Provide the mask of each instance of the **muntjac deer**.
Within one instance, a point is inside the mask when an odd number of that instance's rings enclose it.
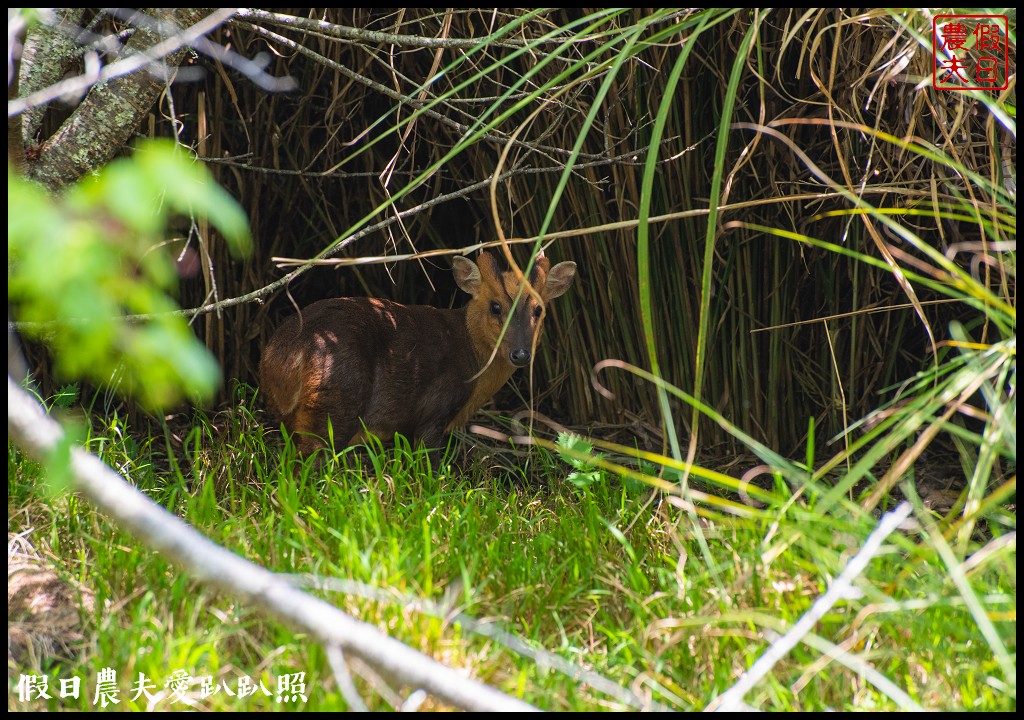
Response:
[[[528,365],[544,319],[546,303],[568,291],[576,274],[576,263],[564,261],[551,268],[549,258],[539,255],[527,279],[535,294],[523,286],[504,260],[490,253],[480,253],[477,263],[463,256],[452,259],[456,285],[472,296],[467,306],[454,311],[427,306],[406,306],[386,300],[367,298],[339,298],[316,302],[282,323],[263,352],[259,368],[260,384],[270,410],[294,436],[301,452],[308,453],[322,446],[330,421],[335,437],[350,446],[364,439],[363,429],[389,441],[397,433],[437,448],[449,431],[462,425],[508,381],[516,369]]]

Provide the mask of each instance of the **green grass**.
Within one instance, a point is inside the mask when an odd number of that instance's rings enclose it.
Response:
[[[158,502],[234,552],[279,573],[296,574],[315,593],[413,647],[504,691],[549,710],[627,709],[623,704],[462,624],[458,613],[505,631],[677,710],[699,709],[727,687],[822,594],[874,527],[873,516],[834,507],[826,515],[813,510],[813,493],[790,494],[784,481],[764,493],[767,505],[743,519],[698,503],[699,523],[712,563],[708,564],[689,516],[641,483],[625,482],[593,467],[581,483],[579,469],[540,448],[529,458],[527,470],[511,471],[483,449],[442,459],[418,450],[349,450],[323,463],[296,460],[293,448],[261,426],[244,389],[235,408],[212,418],[197,414],[169,464],[164,437],[138,439],[117,417],[89,436],[88,446]],[[280,675],[306,672],[306,710],[345,710],[322,646],[236,599],[207,589],[121,531],[70,492],[48,488],[42,469],[9,446],[10,530],[52,550],[59,574],[76,580],[96,594],[95,610],[86,623],[87,639],[76,659],[36,669],[48,677],[53,700],[18,701],[15,675],[9,682],[9,709],[93,709],[97,673],[104,667],[116,670],[122,709],[144,709],[145,699],[130,701],[140,672],[162,691],[174,671],[214,678],[222,690],[204,699],[196,683],[186,692],[195,708],[267,710],[282,707],[273,696],[230,697],[224,690],[246,674],[275,694]],[[779,710],[896,709],[898,704],[825,652],[835,644],[869,664],[928,709],[1015,709],[1015,676],[1012,689],[929,535],[921,529],[895,535],[859,583],[865,595],[837,605],[746,699],[757,708]],[[968,583],[1015,659],[1015,544],[998,551],[994,542],[968,571]],[[357,686],[372,709],[388,709],[413,688],[391,688],[354,666]],[[986,515],[958,563],[1013,527],[1015,520],[998,506]],[[56,698],[60,677],[81,677],[81,700]],[[348,580],[347,594],[315,589],[315,581]],[[155,708],[186,708],[163,695]]]
[[[282,41],[272,73],[324,79],[304,95],[270,95],[252,85],[177,91],[180,117],[209,117],[207,147],[251,147],[250,169],[213,166],[236,196],[264,199],[248,210],[266,243],[245,273],[217,241],[207,245],[216,275],[180,287],[186,307],[218,297],[252,300],[287,282],[266,258],[323,256],[345,248],[350,262],[410,250],[453,249],[497,218],[499,234],[557,241],[553,254],[580,262],[580,280],[551,315],[533,389],[520,403],[613,434],[560,452],[551,440],[532,450],[480,446],[442,457],[408,449],[347,451],[323,461],[297,460],[294,448],[263,426],[246,387],[218,415],[195,415],[152,432],[107,411],[75,436],[155,500],[231,550],[281,574],[410,645],[505,691],[550,710],[625,709],[621,693],[602,693],[600,679],[560,671],[569,661],[672,709],[699,710],[729,686],[827,590],[899,495],[914,503],[914,521],[891,536],[857,583],[862,595],[839,602],[745,699],[764,710],[1015,710],[1016,269],[1015,96],[938,92],[917,83],[932,72],[931,14],[916,10],[597,10],[497,15],[492,37],[526,40],[526,48],[481,41],[447,55],[406,48],[372,78],[425,105],[399,112],[351,79],[311,72]],[[10,709],[92,709],[98,672],[116,670],[122,709],[148,706],[129,699],[140,672],[162,690],[176,671],[232,687],[248,675],[274,693],[280,676],[305,672],[306,709],[346,709],[322,647],[226,593],[213,592],[125,533],[67,490],[67,467],[30,463],[9,444],[9,532],[23,534],[67,582],[96,593],[80,651],[73,659],[9,671]],[[121,292],[121,270],[142,260],[110,261],[110,223],[90,224],[23,185],[39,213],[14,213],[30,263],[23,294],[58,316],[79,317],[81,293],[53,291],[54,256],[104,269],[111,289]],[[240,377],[275,316],[244,302],[194,326],[217,351],[226,376]],[[397,265],[384,274],[358,264],[330,290],[420,302],[416,271]],[[408,9],[393,29],[474,39],[493,20],[473,10],[445,15]],[[111,376],[86,350],[123,365],[99,330],[57,346],[57,358],[103,383]],[[18,675],[35,670],[50,681],[79,677],[83,699],[18,700]],[[184,703],[159,695],[155,708],[276,709],[275,697],[202,696],[197,683]],[[414,688],[392,688],[353,662],[357,685],[373,709],[395,708]],[[413,205],[403,230],[416,247],[373,245],[370,222]],[[128,351],[148,392],[170,347],[159,337]],[[155,233],[136,196],[115,191],[92,217],[129,213]],[[88,254],[40,252],[41,231],[66,244],[69,228],[96,242]],[[351,174],[345,183],[295,182],[261,169],[284,167]],[[232,25],[232,46],[266,42],[265,27]],[[351,43],[321,47],[336,68],[352,68]],[[141,243],[137,227],[124,241],[142,259],[163,236]],[[520,138],[499,160],[487,133]],[[374,184],[384,167],[399,170],[384,199]],[[476,183],[501,176],[490,206]],[[683,491],[684,450],[699,452]],[[73,386],[50,403],[67,408],[77,403]],[[614,403],[596,395],[594,377],[617,397]],[[733,457],[709,460],[710,447],[728,448]],[[249,137],[247,126],[281,129]]]

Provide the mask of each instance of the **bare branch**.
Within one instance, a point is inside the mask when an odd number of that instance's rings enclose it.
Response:
[[[413,35],[396,34],[369,30],[330,23],[324,21],[250,8],[244,8],[237,11],[237,17],[257,21],[262,21],[268,24],[318,34],[326,37],[364,43],[395,45],[409,47],[434,48],[476,48],[485,43],[495,47],[518,48],[544,43],[557,45],[566,43],[567,39],[551,39],[544,41],[505,40],[501,41],[492,40],[494,33],[478,38],[436,38]]]
[[[198,38],[214,29],[234,14],[234,9],[219,9],[209,16],[199,21],[189,28],[153,46],[144,52],[139,52],[105,67],[97,73],[77,76],[44,88],[29,95],[8,101],[8,117],[18,115],[29,108],[48,103],[63,95],[81,93],[96,84],[135,72],[195,42]]]
[[[360,712],[368,712],[369,710],[355,686],[345,660],[341,647],[337,645],[331,645],[326,648],[326,653],[340,691],[351,711]]]
[[[84,99],[55,133],[45,141],[39,150],[37,162],[29,165],[28,176],[54,192],[110,161],[130,138],[167,86],[167,80],[156,77],[151,66],[149,72],[135,72],[92,85]],[[160,8],[156,11],[165,18],[166,27],[190,27],[167,38],[140,26],[126,45],[129,57],[101,71],[97,53],[86,53],[87,83],[92,83],[114,67],[123,71],[144,66],[166,56],[157,66],[165,70],[177,67],[186,56],[185,44],[201,33],[211,29],[222,20],[223,12],[208,16],[205,8]],[[29,97],[77,88],[72,81],[47,88]],[[26,107],[26,98],[9,101],[9,110]]]
[[[210,41],[204,35],[196,38],[190,43],[190,47],[233,69],[242,74],[258,87],[269,92],[288,92],[297,88],[297,81],[290,76],[276,77],[263,71],[270,59],[268,53],[260,53],[254,60],[244,57],[222,45]],[[160,33],[166,36],[173,34],[175,29],[157,19],[135,12],[120,9],[110,11],[113,15],[140,27],[144,27],[155,33]]]
[[[778,662],[786,656],[831,608],[838,601],[859,593],[852,583],[866,568],[872,559],[878,554],[883,542],[911,513],[911,505],[904,501],[897,508],[883,516],[860,550],[850,561],[831,586],[793,626],[790,630],[771,645],[766,651],[734,685],[711,702],[706,709],[721,712],[735,712],[745,708],[743,698]],[[906,709],[923,710],[903,691],[893,684],[884,690]]]
[[[367,623],[361,622],[328,603],[300,591],[279,576],[219,546],[151,500],[91,454],[79,448],[71,448],[71,473],[74,485],[88,499],[149,547],[159,550],[198,579],[231,595],[239,596],[309,634],[326,645],[338,647],[369,664],[384,675],[412,687],[423,688],[456,707],[483,712],[526,712],[537,708],[468,677],[386,635]],[[8,432],[17,444],[38,460],[46,459],[58,446],[65,435],[57,423],[45,414],[40,405],[8,376]]]
[[[395,101],[412,107],[421,114],[435,119],[464,135],[472,131],[470,126],[452,119],[428,107],[429,103],[403,94],[363,76],[340,64],[331,60],[301,44],[272,31],[244,21],[235,21],[238,25],[302,54],[354,81],[364,85],[377,92]],[[572,155],[572,151],[562,148],[519,141],[515,141],[516,145],[532,151],[564,156]],[[479,138],[503,145],[512,141],[503,134],[492,131],[481,134]],[[600,159],[602,156],[580,153],[579,157],[591,160]]]
[[[379,257],[347,258],[330,261],[323,259],[337,253],[354,242],[397,221],[397,217],[391,217],[338,241],[317,258],[306,260],[275,258],[281,266],[302,265],[272,283],[245,294],[213,303],[172,312],[188,318],[263,299],[284,287],[311,268],[318,265],[365,265],[418,260],[428,257],[464,254],[501,244],[496,242],[485,242],[459,248],[440,249],[426,252]],[[820,200],[838,196],[831,192],[818,192],[768,198],[725,205],[719,209],[723,212],[742,210],[764,205],[797,201]],[[638,220],[626,220],[599,226],[549,233],[544,238],[549,241],[633,228],[638,224]],[[490,179],[432,199],[399,213],[400,219],[421,212],[431,207],[488,186]],[[665,222],[708,214],[706,207],[651,217],[649,223]],[[19,330],[26,329],[38,332],[41,328],[52,327],[54,323],[9,321],[9,329]],[[141,322],[155,316],[150,314],[124,316],[126,321]],[[509,244],[534,243],[537,237],[508,239]],[[882,186],[865,191],[878,194],[893,193],[892,187]],[[561,171],[561,168],[512,171],[508,173]],[[592,165],[616,162],[615,157]],[[278,172],[270,169],[256,168],[261,171]]]
[[[401,602],[405,610],[455,623],[474,633],[495,641],[516,654],[530,659],[540,667],[549,667],[578,682],[585,684],[636,710],[666,712],[672,709],[653,700],[643,698],[605,677],[545,649],[536,647],[522,637],[503,630],[495,624],[478,620],[462,612],[453,612],[430,600],[387,591],[382,588],[349,579],[300,575],[289,575],[288,579],[298,587],[309,587],[371,599],[383,603]]]
[[[421,689],[417,689],[411,693],[401,705],[400,711],[405,712],[417,712],[422,704],[427,699],[427,694]]]
[[[588,43],[594,40],[590,37],[573,34],[545,39],[518,40],[507,37],[500,40],[493,40],[501,31],[476,38],[440,38],[382,32],[329,23],[325,21],[251,8],[238,9],[236,17],[263,22],[269,25],[297,30],[330,38],[355,42],[426,48],[477,48],[484,42],[493,47],[515,49],[548,45],[558,46],[568,43]],[[671,23],[689,14],[693,10],[682,10],[660,19],[652,27]]]

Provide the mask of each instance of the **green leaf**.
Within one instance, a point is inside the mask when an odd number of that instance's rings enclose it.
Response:
[[[117,384],[152,409],[169,406],[185,396],[198,400],[211,398],[221,379],[215,360],[194,335],[183,317],[172,314],[179,306],[165,293],[175,289],[178,277],[172,260],[166,250],[166,227],[172,216],[205,217],[226,237],[233,251],[248,250],[250,242],[245,215],[230,195],[214,183],[209,172],[188,153],[166,141],[143,142],[132,157],[118,159],[55,199],[8,169],[8,298],[12,318],[39,324],[19,329],[53,347],[57,371],[69,378]],[[144,322],[127,322],[125,315],[150,315]]]

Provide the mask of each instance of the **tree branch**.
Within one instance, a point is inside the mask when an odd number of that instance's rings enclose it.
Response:
[[[590,670],[545,649],[533,646],[530,642],[491,623],[478,620],[462,612],[455,612],[431,600],[387,591],[379,587],[347,579],[300,575],[289,575],[289,579],[298,587],[310,587],[374,600],[381,603],[401,603],[406,610],[460,625],[471,632],[481,635],[500,644],[512,652],[529,659],[541,667],[549,667],[576,681],[608,695],[625,705],[641,711],[671,712],[672,708],[648,698],[644,698],[594,671]]]
[[[553,38],[546,41],[536,41],[515,40],[493,41],[494,33],[478,38],[440,38],[388,33],[344,26],[323,21],[252,8],[246,8],[238,10],[237,17],[261,21],[271,25],[312,33],[330,38],[361,43],[396,45],[406,47],[435,48],[459,48],[472,49],[489,42],[492,46],[517,49],[542,42],[557,45],[567,41]]]
[[[209,15],[205,9],[161,9],[162,21],[191,26],[186,30],[162,40],[147,28],[139,28],[125,48],[135,53],[123,60],[108,66],[91,77],[84,76],[50,86],[31,95],[8,103],[9,117],[64,93],[94,84],[85,99],[55,134],[43,144],[38,163],[30,169],[30,176],[54,191],[73,182],[113,158],[136,129],[166,86],[166,79],[155,77],[150,73],[136,71],[164,57],[167,66],[175,67],[184,59],[188,43],[222,23],[233,11],[221,10]]]
[[[43,23],[29,28],[21,54],[19,95],[29,95],[58,83],[66,72],[70,70],[80,59],[80,49],[74,39],[62,27],[78,25],[84,13],[85,8],[59,8],[54,11],[53,26]],[[32,143],[42,123],[44,107],[32,107],[27,109],[22,118],[22,144]]]
[[[468,134],[471,130],[470,126],[452,119],[428,107],[429,103],[403,94],[361,75],[338,63],[331,60],[299,43],[272,31],[239,19],[235,24],[300,53],[352,80],[361,84],[395,101],[409,106],[423,115],[433,118],[455,130],[462,135]],[[502,145],[512,142],[530,151],[563,156],[570,156],[573,152],[564,148],[512,140],[503,134],[493,131],[481,133],[480,138]],[[580,153],[578,157],[598,161],[602,156]]]
[[[912,509],[909,503],[904,501],[897,508],[883,516],[860,550],[849,562],[827,591],[817,599],[809,610],[780,638],[773,643],[766,651],[734,685],[715,699],[706,709],[721,712],[735,712],[746,708],[743,698],[814,626],[831,608],[838,601],[859,592],[853,585],[854,580],[864,571],[870,562],[878,553],[885,539],[905,520],[909,517]],[[890,683],[884,690],[906,709],[922,710],[904,691]]]

